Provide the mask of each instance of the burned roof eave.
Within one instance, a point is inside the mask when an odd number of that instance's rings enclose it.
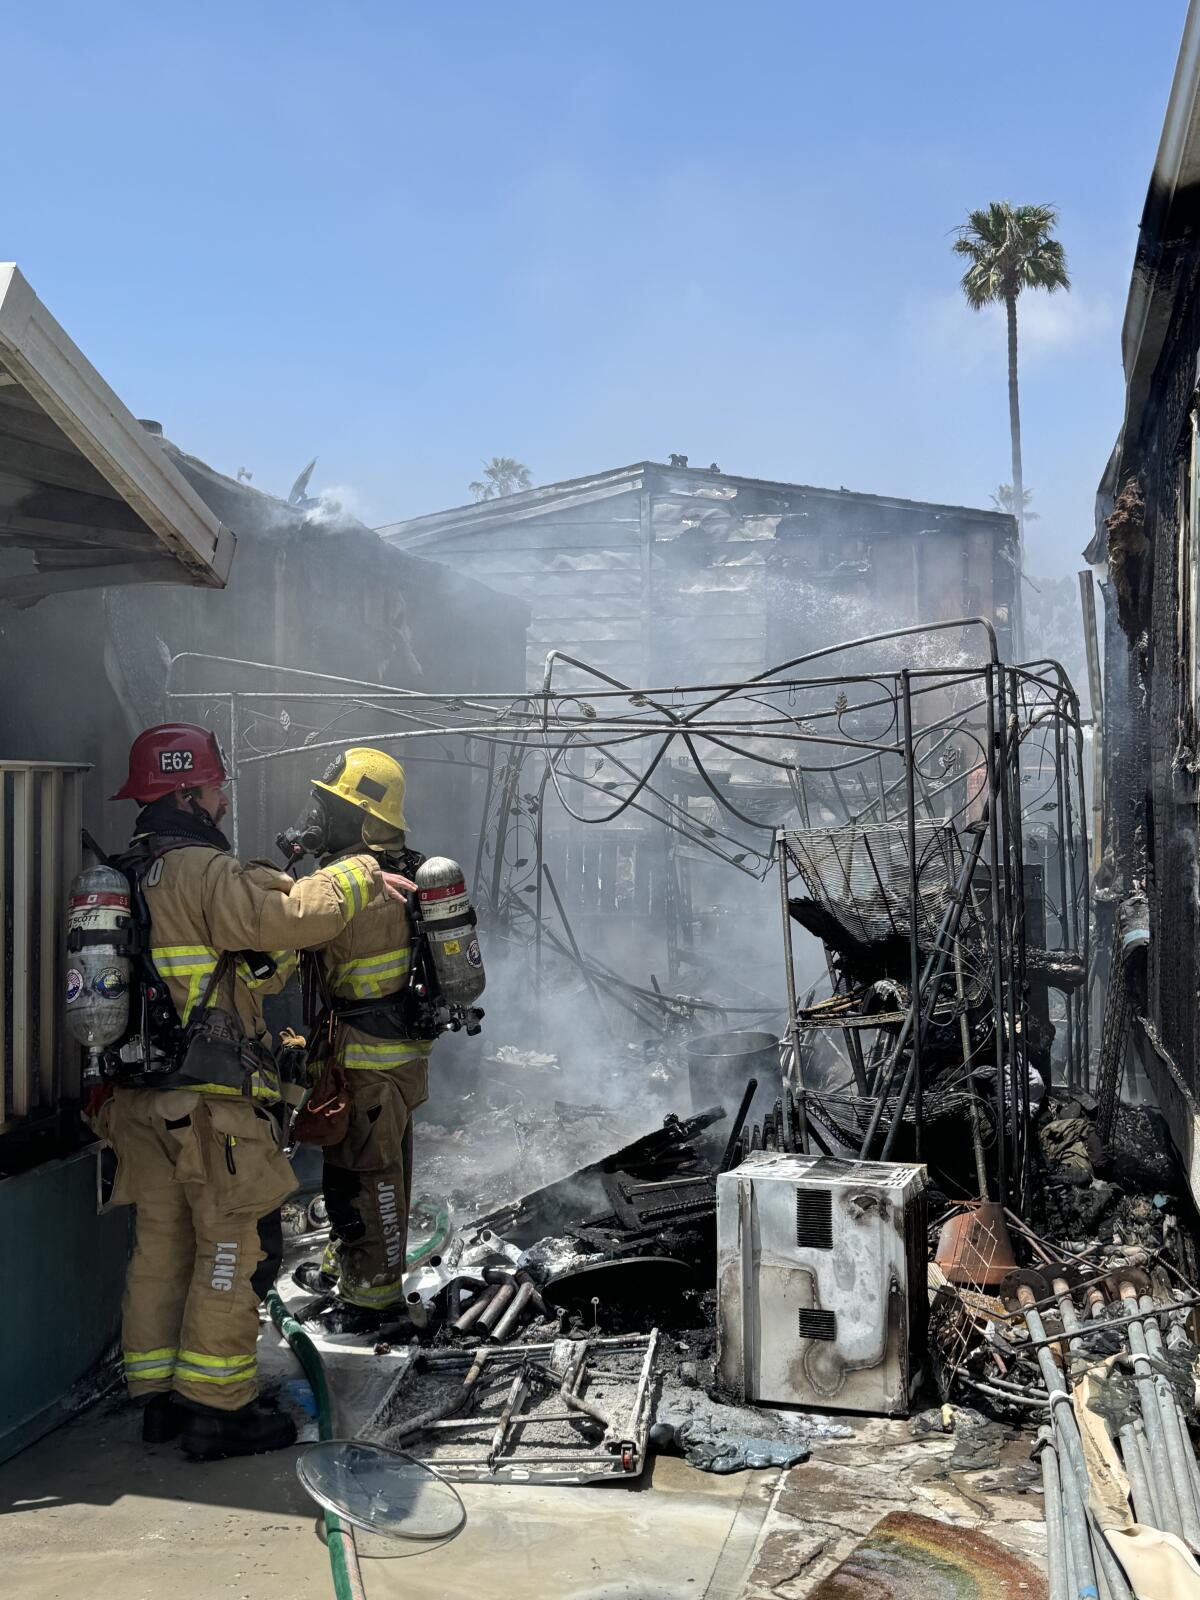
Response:
[[[1161,137],[1142,215],[1122,333],[1122,354],[1127,389],[1122,425],[1097,491],[1094,534],[1083,555],[1093,566],[1105,562],[1107,550],[1105,523],[1121,485],[1132,469],[1146,426],[1153,381],[1171,329],[1181,284],[1187,281],[1200,236],[1200,2],[1190,1]]]
[[[218,521],[168,461],[157,439],[142,427],[42,304],[15,264],[0,262],[0,358],[7,373],[144,525],[148,541],[142,574],[130,565],[125,576],[161,577],[172,561],[178,569],[176,581],[214,587],[225,585],[236,543],[232,532]],[[46,591],[73,586],[66,571],[46,582]]]

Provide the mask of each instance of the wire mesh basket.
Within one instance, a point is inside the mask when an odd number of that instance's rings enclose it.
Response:
[[[787,834],[786,847],[811,897],[864,944],[876,944],[894,937],[908,937],[911,930],[911,892],[908,829],[904,821],[799,830]],[[922,944],[930,944],[946,911],[962,854],[956,830],[949,824],[922,820],[916,823],[917,933]]]

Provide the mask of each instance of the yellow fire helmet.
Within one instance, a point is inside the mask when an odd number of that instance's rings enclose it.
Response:
[[[407,825],[404,815],[405,776],[403,766],[387,753],[368,747],[351,747],[338,756],[325,772],[322,779],[314,781],[314,787],[336,796],[397,831],[406,833]]]

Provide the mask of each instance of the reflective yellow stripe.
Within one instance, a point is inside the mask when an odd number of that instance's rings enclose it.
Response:
[[[215,1370],[230,1370],[237,1367],[253,1367],[256,1363],[256,1352],[222,1356],[213,1356],[187,1350],[178,1351],[180,1362]]]
[[[256,1354],[224,1357],[214,1357],[181,1350],[175,1369],[175,1376],[191,1382],[226,1384],[242,1383],[255,1377],[256,1371]]]
[[[427,1059],[432,1047],[431,1042],[406,1040],[373,1042],[363,1042],[352,1040],[345,1043],[338,1052],[339,1063],[347,1070],[385,1070],[407,1063]]]
[[[192,1384],[218,1384],[233,1385],[256,1380],[256,1369],[252,1368],[230,1375],[209,1374],[180,1367],[175,1368],[174,1377]]]
[[[339,1288],[341,1298],[348,1303],[371,1308],[384,1307],[392,1303],[400,1303],[403,1299],[402,1280],[382,1285],[358,1286],[348,1290],[344,1278]]]
[[[352,959],[339,964],[329,975],[334,994],[343,998],[378,998],[393,992],[400,987],[411,966],[411,951],[407,948],[370,957]]]
[[[277,1084],[264,1082],[260,1074],[255,1073],[251,1079],[248,1097],[269,1104],[276,1104],[281,1098],[281,1091]],[[242,1088],[210,1083],[202,1084],[193,1084],[188,1082],[186,1086],[206,1095],[247,1098]]]
[[[150,959],[163,979],[187,980],[187,996],[180,1020],[185,1024],[203,997],[208,981],[217,964],[217,953],[214,948],[202,945],[152,946]],[[251,1077],[249,1088],[250,1096],[269,1104],[276,1103],[281,1097],[278,1073],[256,1070]],[[196,1088],[202,1093],[243,1098],[243,1088],[216,1084],[197,1084]],[[294,951],[272,953],[280,970],[291,971],[298,959]],[[237,977],[248,989],[258,986],[241,960],[236,963]]]
[[[191,962],[211,962],[216,956],[216,951],[208,944],[156,944],[150,951],[150,957],[154,958],[154,964],[160,971],[165,970],[166,966],[187,966]]]
[[[335,862],[323,869],[335,882],[346,904],[348,915],[346,920],[365,908],[370,897],[371,881],[367,870],[353,861]]]
[[[126,1378],[145,1379],[171,1377],[174,1371],[178,1352],[172,1348],[163,1348],[145,1352],[127,1351],[123,1353],[123,1362]]]
[[[186,1024],[192,1010],[202,998],[208,980],[217,965],[217,952],[211,947],[198,945],[188,946],[173,946],[152,947],[151,958],[156,969],[164,979],[187,980],[187,996],[181,1020]]]

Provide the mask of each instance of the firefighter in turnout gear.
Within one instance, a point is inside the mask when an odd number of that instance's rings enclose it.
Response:
[[[262,996],[286,982],[297,950],[327,943],[408,882],[385,874],[372,856],[340,862],[299,881],[264,864],[243,865],[233,857],[219,826],[227,808],[225,767],[212,731],[185,723],[147,729],[132,746],[129,777],[115,799],[134,799],[141,807],[129,853],[116,863],[140,888],[149,918],[149,971],[169,993],[177,1017],[179,1049],[149,1087],[132,1072],[95,1111],[94,1124],[118,1155],[114,1200],[136,1207],[136,1241],[126,1283],[122,1337],[125,1374],[131,1398],[146,1400],[142,1436],[157,1443],[182,1433],[184,1450],[196,1459],[251,1453],[292,1443],[295,1432],[291,1419],[257,1402],[256,1353],[259,1303],[278,1271],[282,1245],[279,1206],[297,1185],[279,1142],[279,1078],[262,1014]],[[155,986],[143,980],[142,1003]]]
[[[413,930],[405,906],[376,900],[320,950],[321,986],[332,1016],[332,1060],[345,1071],[350,1102],[350,1125],[343,1141],[325,1149],[323,1186],[331,1231],[331,1243],[321,1263],[307,1263],[296,1270],[296,1282],[315,1293],[337,1288],[340,1302],[332,1320],[343,1331],[367,1330],[402,1307],[412,1175],[413,1113],[428,1097],[429,1038],[406,1037],[404,1025],[387,1005],[408,982]],[[423,858],[407,849],[403,766],[381,750],[348,748],[313,786],[313,805],[300,831],[328,870],[364,870],[372,861],[412,876]]]

